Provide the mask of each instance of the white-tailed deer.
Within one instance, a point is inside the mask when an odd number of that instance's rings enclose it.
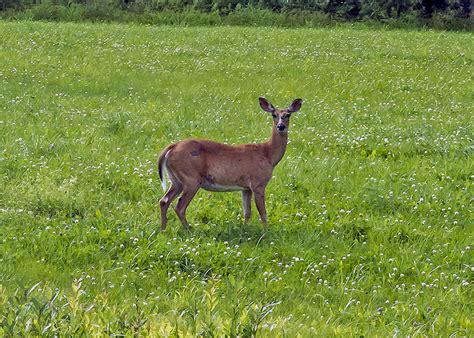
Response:
[[[214,192],[235,191],[242,191],[242,197],[245,223],[251,218],[251,201],[252,193],[262,222],[266,225],[267,219],[265,205],[265,188],[272,176],[272,172],[283,156],[287,145],[289,121],[291,114],[298,111],[302,104],[302,99],[295,99],[287,109],[276,109],[266,98],[260,97],[259,102],[262,109],[272,114],[273,120],[272,134],[269,140],[260,144],[248,144],[232,146],[211,141],[190,139],[177,142],[166,147],[158,158],[158,169],[163,188],[166,192],[166,181],[163,174],[165,168],[171,181],[171,187],[160,200],[161,218],[161,229],[165,230],[167,223],[167,210],[174,199],[182,193],[176,206],[175,210],[182,224],[187,228],[189,227],[185,214],[187,208],[199,188]]]

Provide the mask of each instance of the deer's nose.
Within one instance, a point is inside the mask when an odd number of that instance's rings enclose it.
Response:
[[[284,124],[280,123],[278,124],[276,125],[278,126],[276,126],[279,131],[281,131],[285,130],[286,126]]]

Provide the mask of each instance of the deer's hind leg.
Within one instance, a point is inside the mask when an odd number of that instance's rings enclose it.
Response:
[[[170,205],[173,201],[183,190],[183,185],[176,178],[172,173],[168,171],[168,175],[171,181],[171,185],[169,189],[164,196],[160,199],[161,221],[161,229],[163,232],[166,228],[167,222],[167,211]]]
[[[187,207],[192,200],[199,189],[200,185],[196,182],[197,183],[183,183],[183,194],[179,199],[177,204],[175,210],[181,222],[186,229],[189,229],[190,227],[185,215]]]

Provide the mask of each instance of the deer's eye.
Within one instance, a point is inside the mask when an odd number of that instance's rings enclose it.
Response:
[[[272,113],[273,118],[276,118],[277,117],[276,114]]]

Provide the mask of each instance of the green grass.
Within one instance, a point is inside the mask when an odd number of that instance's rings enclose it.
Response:
[[[153,27],[122,25],[0,22],[0,176],[0,335],[68,334],[221,335],[309,336],[314,335],[450,335],[467,336],[474,335],[472,278],[473,266],[472,186],[473,176],[473,34],[465,33],[390,31],[353,28],[310,29]],[[186,232],[170,209],[168,231],[160,233],[157,203],[162,193],[156,170],[156,157],[165,145],[189,137],[208,138],[228,143],[262,142],[270,135],[270,117],[258,108],[257,97],[263,94],[277,106],[285,106],[298,96],[305,100],[301,111],[293,115],[288,148],[267,189],[268,231],[263,230],[255,215],[252,224],[242,225],[240,194],[199,192],[186,213],[194,231]]]

